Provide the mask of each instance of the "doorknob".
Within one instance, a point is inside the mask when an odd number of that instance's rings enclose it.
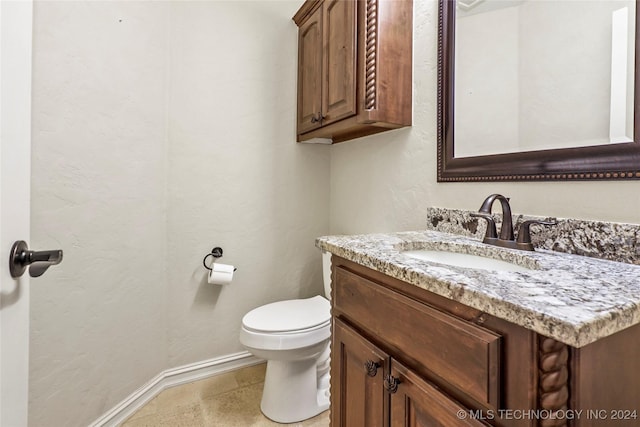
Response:
[[[28,265],[30,277],[39,277],[52,265],[57,265],[62,261],[63,255],[63,250],[33,251],[29,250],[26,241],[16,241],[13,245],[10,254],[9,265],[10,269],[10,273],[13,278],[17,278],[23,275]]]

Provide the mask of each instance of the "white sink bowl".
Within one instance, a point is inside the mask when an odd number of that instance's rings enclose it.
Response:
[[[531,269],[505,261],[476,255],[445,251],[431,250],[412,250],[410,251],[403,251],[402,254],[416,259],[453,266],[467,268],[480,269],[490,271],[529,272],[533,271]]]

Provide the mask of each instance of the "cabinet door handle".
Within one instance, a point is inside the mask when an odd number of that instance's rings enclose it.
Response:
[[[387,375],[384,379],[384,386],[387,391],[388,392],[392,394],[397,392],[398,386],[401,382],[399,379],[391,375]]]
[[[373,377],[377,376],[377,371],[380,366],[381,365],[377,362],[372,361],[374,360],[367,360],[364,364],[364,366],[368,376]]]

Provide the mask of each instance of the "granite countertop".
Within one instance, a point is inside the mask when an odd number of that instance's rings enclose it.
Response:
[[[331,253],[432,292],[503,319],[575,347],[582,347],[640,322],[640,266],[564,253],[538,249],[534,252],[512,250],[490,246],[468,237],[435,231],[417,231],[396,233],[321,237],[316,240],[316,246]],[[532,269],[524,272],[495,271],[458,267],[415,259],[403,254],[402,251],[419,249],[436,250],[474,254],[507,261]]]

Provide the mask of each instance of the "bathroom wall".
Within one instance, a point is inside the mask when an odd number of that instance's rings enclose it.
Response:
[[[29,426],[84,426],[167,367],[167,317],[166,303],[167,249],[166,214],[167,152],[166,115],[167,93],[167,5],[161,2],[46,2],[34,4],[32,153],[32,249],[64,249],[64,261],[31,282]]]
[[[30,427],[77,426],[89,424],[165,369],[241,351],[238,336],[242,316],[254,307],[280,299],[310,296],[321,292],[321,258],[313,239],[329,232],[329,147],[295,144],[296,25],[290,20],[301,2],[269,1],[153,2],[43,2],[35,3],[34,32],[32,204],[32,248],[64,248],[65,261],[31,283]],[[238,266],[233,284],[223,288],[207,284],[202,258],[216,245],[224,247],[224,261]]]
[[[487,195],[496,192],[510,196],[513,211],[517,213],[636,223],[640,223],[640,194],[637,181],[584,182],[456,183],[436,183],[437,129],[437,1],[414,1],[414,83],[413,126],[411,127],[331,146],[331,232],[337,234],[394,231],[425,228],[426,207],[434,206],[477,210]]]
[[[287,298],[312,296],[322,292],[320,252],[313,246],[315,237],[328,233],[329,147],[295,144],[295,131],[297,52],[297,28],[291,18],[300,5],[299,1],[213,1],[209,2],[171,2],[170,50],[171,79],[169,113],[168,266],[169,366],[176,366],[242,350],[238,338],[242,316],[249,310],[265,303]],[[237,266],[234,283],[224,288],[208,285],[202,263],[203,256],[217,245],[224,249],[223,261]]]

